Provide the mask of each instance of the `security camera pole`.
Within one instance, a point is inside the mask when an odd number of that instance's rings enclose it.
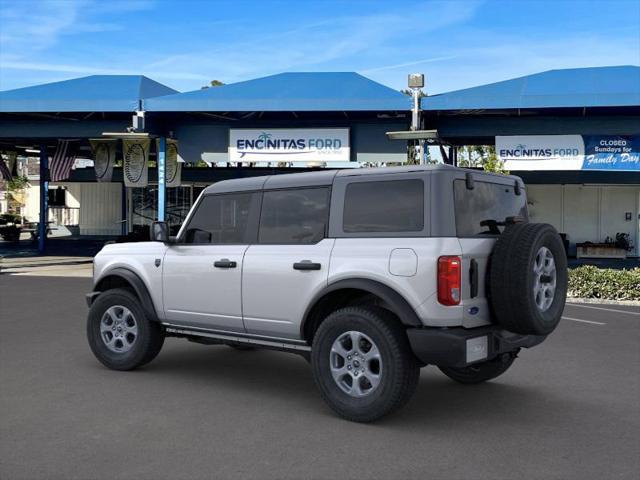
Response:
[[[421,89],[424,87],[424,74],[416,73],[408,75],[408,86],[411,91],[413,100],[412,117],[411,130],[415,131],[419,130],[419,106]],[[419,164],[424,164],[424,140],[420,139],[415,149],[419,159]]]

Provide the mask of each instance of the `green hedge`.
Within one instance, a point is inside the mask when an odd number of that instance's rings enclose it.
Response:
[[[597,298],[613,300],[640,300],[640,268],[625,270],[603,269],[592,266],[581,266],[574,269],[569,270],[568,290],[569,295],[574,297],[589,298]]]

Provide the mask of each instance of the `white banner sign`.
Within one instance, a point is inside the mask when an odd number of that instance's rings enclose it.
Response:
[[[323,128],[321,129],[230,129],[229,162],[319,162],[350,161],[349,128]]]
[[[507,170],[581,170],[585,152],[584,142],[581,135],[533,135],[531,136],[496,136],[496,153],[499,159],[503,161]]]
[[[150,140],[148,139],[123,139],[124,177],[126,187],[146,187],[148,184],[148,163]]]
[[[111,182],[112,178],[113,168],[115,163],[117,140],[113,139],[91,139],[90,142],[93,153],[95,174],[97,182]]]

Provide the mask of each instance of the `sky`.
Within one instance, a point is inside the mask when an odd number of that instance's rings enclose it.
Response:
[[[287,71],[355,71],[398,90],[405,87],[407,73],[420,72],[426,75],[426,93],[433,94],[484,84],[552,69],[612,65],[640,65],[640,0],[576,1],[570,0],[536,1],[522,0],[374,1],[315,1],[95,0],[0,0],[0,91],[94,74],[142,74],[181,91],[195,90],[215,79],[230,83]]]

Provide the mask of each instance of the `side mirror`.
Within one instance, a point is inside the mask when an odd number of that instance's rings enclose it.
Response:
[[[164,222],[154,221],[151,226],[151,240],[159,242],[168,243],[169,241],[169,232],[168,225]]]

